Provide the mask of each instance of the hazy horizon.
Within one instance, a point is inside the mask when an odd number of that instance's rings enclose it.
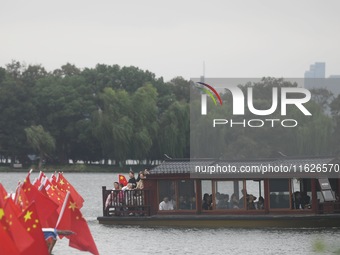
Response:
[[[340,74],[340,37],[338,31],[340,17],[337,13],[340,3],[334,0],[325,2],[319,1],[252,1],[230,2],[217,0],[208,2],[184,1],[159,2],[154,0],[139,1],[68,1],[48,2],[40,0],[3,2],[0,12],[0,25],[3,35],[0,45],[0,66],[10,63],[12,59],[29,64],[40,64],[50,71],[58,68],[68,62],[80,68],[93,67],[99,63],[110,65],[117,64],[121,66],[135,66],[155,73],[157,77],[163,77],[167,81],[177,76],[182,76],[186,79],[203,75],[203,62],[205,62],[205,76],[210,77],[260,77],[264,76],[283,77],[303,77],[305,71],[315,62],[326,62],[326,76]]]

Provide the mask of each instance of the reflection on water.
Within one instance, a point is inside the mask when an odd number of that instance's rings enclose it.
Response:
[[[85,200],[84,206],[81,210],[88,222],[100,254],[110,255],[111,254],[253,254],[333,254],[340,249],[340,229],[224,229],[184,229],[162,228],[149,228],[134,226],[111,226],[99,225],[95,217],[102,215],[101,186],[111,187],[113,181],[117,180],[118,174],[66,173],[65,176],[83,196]],[[8,191],[14,191],[18,181],[25,179],[25,173],[0,173],[0,181]],[[89,254],[69,247],[66,239],[63,240],[59,240],[56,245],[54,251],[55,255]],[[312,251],[320,246],[326,246],[326,250],[321,253],[316,253]],[[33,180],[38,174],[33,174],[31,179]]]

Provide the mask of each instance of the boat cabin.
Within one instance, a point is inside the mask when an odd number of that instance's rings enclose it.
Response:
[[[308,167],[311,178],[306,178],[306,172],[303,179],[297,172],[296,177],[285,178],[281,176],[277,178],[264,178],[268,175],[263,174],[263,178],[259,178],[257,173],[256,178],[236,178],[230,174],[216,175],[212,174],[198,175],[192,175],[193,165],[198,162],[183,159],[167,160],[150,171],[144,180],[144,190],[109,191],[103,186],[103,216],[109,217],[122,216],[189,215],[242,215],[309,214],[333,214],[340,213],[340,204],[339,197],[340,191],[339,160],[335,158],[285,158],[251,161],[199,160],[200,165],[214,165],[233,167],[239,171],[242,166],[261,165],[270,164],[291,167]],[[324,168],[316,169],[316,165]],[[332,171],[331,176],[328,171]]]

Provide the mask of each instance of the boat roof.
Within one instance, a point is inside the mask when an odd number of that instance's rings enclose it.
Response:
[[[164,160],[161,164],[150,170],[150,174],[169,174],[190,173],[194,167],[198,165],[203,166],[210,166],[218,164],[220,167],[227,166],[234,166],[238,169],[242,166],[251,166],[265,164],[277,165],[288,166],[294,165],[317,164],[327,164],[340,161],[335,157],[328,156],[326,157],[290,157],[272,158],[260,159],[238,160],[214,159],[170,159]]]

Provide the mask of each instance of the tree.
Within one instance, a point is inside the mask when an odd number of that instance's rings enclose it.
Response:
[[[133,131],[133,122],[131,118],[132,112],[131,103],[131,99],[128,93],[123,90],[116,91],[111,88],[105,88],[103,92],[98,95],[98,100],[99,108],[93,115],[94,122],[93,131],[95,136],[101,144],[102,156],[106,159],[126,160],[131,155],[130,150],[130,144]]]
[[[139,88],[132,96],[132,107],[133,133],[131,143],[132,158],[137,159],[147,159],[153,143],[153,137],[157,136],[158,129],[157,114],[157,91],[151,84],[147,84],[144,86]]]
[[[51,157],[49,156],[55,149],[55,141],[54,139],[48,131],[47,133],[41,125],[35,126],[33,125],[25,129],[25,131],[27,138],[28,143],[32,148],[32,149],[38,153],[39,153],[39,160],[38,169],[40,169],[42,165],[42,164],[46,157]]]

